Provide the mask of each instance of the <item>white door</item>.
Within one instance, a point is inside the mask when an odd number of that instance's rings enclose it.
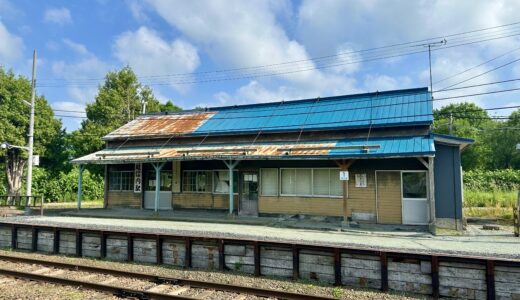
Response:
[[[401,173],[402,191],[402,212],[403,224],[420,225],[428,224],[429,216],[428,191],[427,190],[427,171],[404,171]]]
[[[158,209],[163,210],[167,210],[172,209],[172,172],[167,170],[161,172],[160,193],[159,198]],[[155,192],[156,184],[155,175],[155,171],[149,171],[147,175],[146,189],[144,195],[144,209],[155,209]]]

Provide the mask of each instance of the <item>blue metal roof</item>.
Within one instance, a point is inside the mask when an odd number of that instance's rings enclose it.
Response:
[[[328,155],[332,157],[385,157],[421,156],[434,155],[435,151],[434,141],[433,136],[429,135],[427,136],[414,136],[392,137],[361,139],[347,139],[339,141],[335,144],[338,149],[332,149]],[[380,148],[371,148],[369,152],[365,152],[361,149],[340,149],[341,147],[362,146],[364,145],[378,145]]]
[[[293,159],[332,159],[355,158],[376,158],[433,156],[435,152],[434,139],[432,135],[420,136],[361,138],[334,140],[319,140],[302,142],[292,141],[277,141],[257,143],[230,143],[179,145],[163,147],[159,145],[135,146],[107,149],[96,152],[74,160],[71,162],[78,164],[90,163],[101,164],[179,160],[191,160],[198,159],[202,160],[223,159],[255,160],[262,159],[278,160]]]
[[[415,125],[430,125],[433,121],[431,95],[427,88],[412,89],[330,97],[292,101],[210,108],[207,111],[216,113],[189,135],[258,132],[281,132],[303,130],[326,130],[373,127],[385,127]]]

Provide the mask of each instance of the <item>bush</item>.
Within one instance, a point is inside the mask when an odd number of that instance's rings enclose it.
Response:
[[[468,190],[464,192],[464,207],[477,207],[500,208],[511,208],[516,206],[517,198],[517,191],[494,191],[488,192],[480,191]]]
[[[71,171],[66,173],[62,172],[57,176],[53,176],[43,168],[35,168],[33,174],[33,195],[44,195],[45,202],[58,202],[75,201],[77,193],[79,169],[75,166]],[[91,174],[88,170],[84,170],[83,175],[83,200],[98,200],[103,199],[104,187],[104,181],[102,176]]]
[[[520,185],[520,170],[506,169],[501,170],[496,170],[492,171],[484,170],[472,170],[464,172],[463,178],[465,190],[490,192],[497,191],[515,191],[519,189]]]

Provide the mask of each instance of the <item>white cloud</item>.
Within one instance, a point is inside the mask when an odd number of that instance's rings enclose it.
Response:
[[[11,64],[20,58],[23,51],[25,47],[22,38],[11,33],[7,29],[1,21],[0,22],[0,64]]]
[[[142,23],[148,21],[149,19],[146,13],[145,14],[144,8],[140,2],[133,0],[129,0],[131,1],[127,1],[129,10],[134,18],[136,20]]]
[[[63,43],[69,47],[71,49],[78,54],[82,55],[86,55],[89,54],[89,53],[85,45],[71,41],[70,39],[62,39]]]
[[[248,66],[266,66],[232,74],[232,77],[247,76],[251,74],[275,74],[275,75],[251,81],[236,91],[233,96],[223,97],[224,93],[214,95],[218,102],[238,101],[242,102],[246,101],[261,102],[278,100],[282,97],[313,97],[357,91],[354,80],[343,75],[355,71],[356,66],[345,66],[326,71],[315,70],[316,65],[310,58],[304,46],[289,37],[277,19],[279,13],[287,15],[287,4],[281,5],[273,1],[213,1],[209,2],[149,0],[150,4],[161,17],[191,40],[200,45],[217,64],[224,67],[237,68]],[[299,63],[277,65],[275,64],[290,61]],[[338,47],[338,52],[345,49]],[[299,72],[303,69],[308,71]]]
[[[158,33],[146,27],[140,27],[137,31],[131,32],[125,32],[116,38],[113,49],[116,57],[122,62],[130,65],[139,76],[157,75],[193,72],[199,65],[200,61],[197,50],[193,45],[183,40],[179,39],[170,42],[161,38]],[[183,84],[171,83],[171,86],[180,91],[186,91],[189,85]],[[168,77],[159,78],[166,83],[171,82],[172,78]],[[193,80],[189,77],[182,77],[181,81],[188,82]],[[177,81],[179,77],[174,77]]]
[[[44,16],[44,21],[50,23],[55,23],[60,25],[64,25],[72,22],[72,17],[69,9],[65,8],[50,8],[45,11]]]
[[[367,91],[371,92],[380,91],[386,91],[399,89],[406,88],[411,88],[411,79],[406,76],[398,77],[394,77],[387,75],[371,74],[367,74],[364,79],[364,85]]]

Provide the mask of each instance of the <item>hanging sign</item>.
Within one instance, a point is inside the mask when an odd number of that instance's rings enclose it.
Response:
[[[345,181],[349,180],[349,172],[347,171],[340,171],[340,180]]]
[[[142,163],[137,163],[135,164],[134,179],[134,193],[141,193],[142,189]]]

